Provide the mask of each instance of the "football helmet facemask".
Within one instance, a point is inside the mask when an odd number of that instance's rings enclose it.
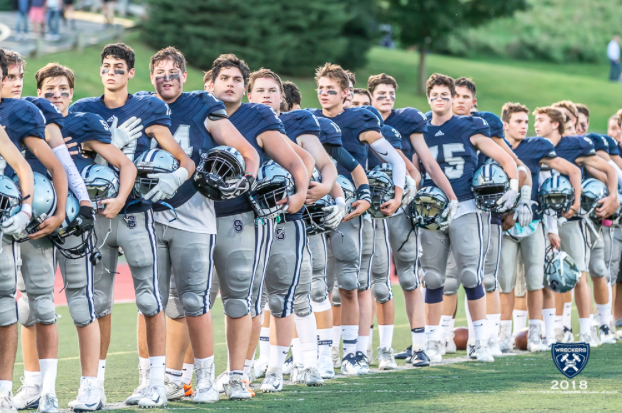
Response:
[[[381,212],[381,205],[395,197],[395,188],[392,179],[385,173],[375,169],[368,172],[367,176],[369,184],[371,199],[371,206],[367,211],[373,219],[385,219],[389,217]]]
[[[16,182],[4,175],[0,175],[0,223],[13,216],[21,210],[21,192]]]
[[[439,231],[443,226],[443,214],[450,202],[443,191],[436,187],[423,187],[418,191],[406,212],[409,213],[414,225],[432,231]]]
[[[278,204],[276,203],[287,198],[295,193],[295,187],[293,179],[290,173],[274,161],[270,160],[259,168],[256,184],[252,190],[248,193],[251,204],[258,217],[266,219],[271,219],[286,211],[288,203]]]
[[[562,251],[557,251],[550,245],[545,252],[545,265],[544,267],[545,277],[548,287],[553,291],[559,293],[564,293],[572,290],[579,281],[581,276],[581,273],[575,263],[569,255]]]
[[[307,236],[310,236],[320,234],[334,230],[337,227],[328,226],[325,222],[326,217],[329,215],[329,211],[326,211],[326,207],[335,205],[335,201],[331,196],[327,194],[311,205],[305,205],[303,209],[303,219],[305,223]]]
[[[57,204],[57,200],[55,190],[51,181],[40,173],[33,172],[34,178],[34,191],[32,205],[32,213],[31,220],[23,233],[19,237],[15,237],[16,241],[21,242],[29,241],[28,235],[36,232],[39,225],[49,217],[55,215]],[[19,185],[17,174],[13,178],[14,182]]]
[[[581,211],[582,215],[587,215],[591,218],[596,218],[594,211],[599,205],[599,201],[603,198],[607,197],[609,194],[608,190],[605,184],[600,181],[593,178],[588,178],[583,181],[581,187]]]
[[[485,211],[498,212],[502,205],[498,205],[497,201],[501,199],[510,186],[510,182],[508,176],[498,164],[494,163],[488,163],[483,165],[475,171],[471,181],[471,189],[475,197],[476,206],[480,209]]]
[[[59,228],[52,233],[48,237],[62,255],[69,259],[76,259],[84,257],[93,250],[92,237],[94,229],[94,216],[86,216],[81,213],[80,203],[70,190],[69,192],[66,207],[66,214],[65,219]],[[81,237],[81,242],[77,245],[73,247],[65,247],[65,239],[73,235]],[[91,215],[94,209],[88,208]]]
[[[108,166],[93,164],[84,168],[81,173],[82,178],[89,194],[89,197],[93,205],[96,212],[105,209],[105,204],[100,204],[104,200],[117,197],[119,190],[119,179],[118,174]]]
[[[226,146],[218,146],[213,148],[208,152],[201,155],[201,159],[194,176],[194,184],[198,191],[207,198],[219,201],[236,198],[250,190],[252,183],[245,179],[245,164],[244,159],[240,153],[234,148]]]
[[[561,217],[571,206],[575,200],[574,190],[570,182],[566,177],[559,175],[553,175],[545,180],[540,186],[538,194],[538,201],[543,212],[553,212],[557,217]]]
[[[152,190],[158,183],[158,178],[149,178],[148,175],[162,173],[171,173],[179,168],[179,162],[173,155],[168,152],[161,149],[151,149],[143,153],[135,159],[134,163],[137,169],[137,175],[134,186],[134,193],[137,198],[142,198]]]

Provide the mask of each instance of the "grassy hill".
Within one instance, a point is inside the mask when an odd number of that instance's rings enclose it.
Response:
[[[607,66],[600,64],[560,64],[533,62],[519,62],[508,60],[474,60],[430,54],[428,61],[428,73],[441,72],[455,77],[464,76],[472,77],[478,86],[478,108],[499,114],[503,104],[509,101],[525,103],[532,110],[538,106],[544,106],[563,99],[567,99],[586,104],[592,112],[592,130],[597,131],[606,131],[607,119],[622,106],[620,96],[622,85],[607,82]],[[425,112],[429,107],[424,96],[415,95],[415,87],[417,68],[417,55],[411,52],[375,48],[370,51],[368,66],[357,71],[357,86],[365,88],[368,75],[384,72],[393,75],[399,83],[397,107],[414,106]],[[26,67],[25,95],[37,94],[33,74],[47,62],[57,62],[70,66],[76,73],[75,99],[102,94],[102,88],[99,71],[101,47],[86,48],[83,53],[65,52],[29,60]],[[130,91],[154,90],[149,80],[148,61],[154,51],[141,43],[131,34],[126,40],[136,51],[136,75],[130,84]],[[309,72],[310,77],[289,79],[297,82],[303,94],[303,107],[317,107],[318,103],[315,96],[313,80]],[[202,89],[202,71],[190,68],[186,90]]]

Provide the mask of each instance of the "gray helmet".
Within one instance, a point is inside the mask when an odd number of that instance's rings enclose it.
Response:
[[[85,222],[80,215],[80,202],[71,191],[69,191],[66,206],[66,214],[63,223],[51,234],[48,237],[56,247],[59,252],[65,257],[69,259],[77,259],[83,257],[94,248],[89,242],[94,229],[93,221]],[[72,235],[78,235],[82,237],[80,244],[74,246],[70,248],[65,247],[65,238]]]
[[[382,213],[380,208],[382,204],[392,199],[395,195],[395,188],[392,180],[386,173],[376,170],[372,170],[367,173],[369,184],[371,200],[371,206],[367,211],[373,219],[385,219],[389,217]]]
[[[567,211],[573,203],[575,198],[574,190],[570,182],[566,177],[559,175],[553,175],[545,180],[540,186],[538,194],[538,201],[542,210],[555,213],[558,217]]]
[[[274,218],[282,212],[286,204],[277,205],[277,202],[287,198],[295,193],[295,187],[293,179],[290,173],[274,161],[270,160],[262,165],[259,169],[255,187],[249,193],[249,198],[252,206],[258,217],[268,219]]]
[[[392,165],[389,163],[381,163],[374,168],[374,170],[377,170],[386,174],[392,179],[392,171],[393,173]],[[404,194],[406,193],[406,189],[410,187],[409,186],[408,180],[405,180]]]
[[[231,198],[223,194],[219,188],[225,185],[228,181],[241,179],[245,174],[245,164],[243,156],[234,148],[226,146],[216,146],[207,152],[202,154],[194,176],[194,185],[201,194],[210,199],[221,201]],[[236,198],[244,192],[234,194]]]
[[[621,217],[622,215],[622,192],[618,192],[618,196],[620,204],[620,205],[614,214],[612,214],[608,219],[615,220]]]
[[[0,223],[11,217],[20,211],[21,207],[21,192],[17,184],[12,180],[6,176],[0,174]]]
[[[443,191],[436,187],[429,186],[420,189],[415,196],[409,208],[407,209],[414,224],[421,228],[434,231],[438,231],[441,226],[442,215],[450,202]]]
[[[336,182],[342,189],[344,193],[345,200],[346,206],[346,214],[350,213],[352,209],[352,204],[357,200],[356,189],[353,183],[347,178],[343,175],[339,174]]]
[[[149,178],[148,174],[169,173],[173,172],[179,168],[179,162],[168,152],[161,149],[152,149],[142,153],[134,162],[137,169],[137,175],[134,186],[134,193],[137,198],[141,198],[152,190],[158,183],[158,178]]]
[[[495,163],[489,163],[483,165],[476,170],[471,181],[471,189],[475,197],[476,206],[485,211],[499,212],[500,207],[497,203],[509,188],[510,183],[507,175],[499,165]]]
[[[51,181],[40,173],[33,172],[34,178],[34,193],[32,203],[32,214],[30,223],[27,226],[24,233],[15,239],[19,242],[23,242],[28,240],[27,235],[37,232],[38,226],[47,218],[55,214],[56,211],[57,201],[55,190]],[[13,178],[16,184],[19,182],[16,174]]]
[[[95,210],[98,211],[105,209],[105,205],[99,204],[104,200],[117,197],[119,190],[119,178],[116,172],[108,166],[93,164],[83,168],[81,175],[82,178],[88,191],[90,200],[93,204]]]
[[[581,276],[581,273],[575,263],[570,256],[563,251],[559,252],[549,246],[547,249],[545,257],[545,275],[548,287],[553,291],[559,293],[564,293],[572,290],[579,281]]]
[[[598,207],[599,201],[609,195],[608,189],[605,184],[598,180],[593,178],[588,178],[583,181],[581,187],[581,206],[582,214],[589,214],[590,217],[597,218],[593,210]]]
[[[322,182],[322,178],[318,170],[314,167],[310,181],[313,182],[317,182],[321,183]]]
[[[305,205],[303,209],[303,217],[306,227],[306,234],[309,236],[320,234],[334,230],[337,227],[332,227],[325,224],[325,219],[328,214],[328,212],[324,209],[329,206],[335,205],[335,201],[331,196],[327,194],[311,205]]]

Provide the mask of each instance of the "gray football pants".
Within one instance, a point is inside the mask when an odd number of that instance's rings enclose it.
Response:
[[[359,289],[359,275],[362,268],[363,235],[364,225],[364,218],[360,216],[341,223],[336,230],[326,235],[329,240],[329,247],[327,267],[327,278],[329,290],[332,290],[332,306],[340,306],[339,288],[349,291]]]
[[[18,259],[19,247],[12,237],[6,236],[2,236],[2,250],[0,253],[0,327],[5,327],[17,323],[18,319],[18,312],[15,298],[17,287],[17,275],[18,271],[17,267]]]
[[[47,237],[31,240],[19,244],[19,255],[20,267],[18,284],[22,293],[26,293],[20,300],[18,307],[20,311],[19,318],[23,325],[31,326],[35,323],[47,325],[56,323],[56,317],[54,299],[54,284],[56,265],[55,248]]]
[[[584,272],[588,271],[588,265],[589,251],[584,226],[582,221],[570,221],[558,226],[558,231],[561,242],[560,245],[561,250],[567,253],[574,261],[579,271]]]
[[[608,283],[610,279],[608,263],[611,261],[611,240],[609,234],[609,228],[595,224],[596,229],[599,231],[600,236],[597,240],[593,241],[595,237],[592,233],[589,235],[592,240],[593,245],[589,253],[589,258],[588,269],[591,277],[598,278],[607,277]]]
[[[94,293],[97,317],[101,318],[111,314],[114,298],[114,280],[118,262],[118,251],[119,247],[123,249],[133,280],[137,307],[144,316],[156,316],[163,308],[159,288],[159,280],[157,252],[157,242],[152,209],[145,212],[128,214],[126,218],[122,213],[111,220],[98,215],[95,226],[95,230],[99,244],[104,243],[100,248],[102,259],[95,267]]]
[[[499,284],[501,293],[511,293],[516,286],[517,280],[517,263],[520,259],[524,266],[524,272],[527,291],[535,291],[544,288],[544,265],[546,244],[543,224],[539,223],[534,233],[526,237],[521,238],[517,238],[507,235],[503,236],[500,271],[499,274]]]
[[[613,285],[619,282],[622,282],[622,277],[620,277],[620,268],[622,252],[622,227],[618,226],[610,228],[610,233],[612,248],[611,257],[610,268],[611,280],[611,284]]]
[[[328,297],[329,290],[326,277],[327,267],[327,243],[325,234],[319,234],[317,235],[309,236],[307,239],[307,243],[311,256],[312,274],[311,295],[311,299],[313,302],[320,303],[324,302]]]

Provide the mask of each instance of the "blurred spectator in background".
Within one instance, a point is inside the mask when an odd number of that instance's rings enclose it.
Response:
[[[379,30],[382,34],[382,37],[380,43],[381,46],[387,48],[393,49],[395,48],[395,44],[393,40],[393,31],[391,25],[387,24],[383,24],[379,26]]]
[[[61,0],[46,0],[47,21],[48,27],[48,32],[46,36],[46,40],[52,41],[56,41],[60,39],[59,31],[60,15]]]
[[[106,20],[106,25],[109,26],[113,24],[114,16],[114,11],[116,3],[116,1],[114,0],[103,0],[102,11],[103,14]]]
[[[36,34],[43,36],[45,31],[45,0],[30,0],[31,7],[29,11],[29,17],[32,23],[33,31]]]
[[[30,8],[30,0],[13,0],[12,5],[13,5],[13,9],[16,13],[16,39],[19,41],[23,39],[27,38],[28,32],[28,15]]]
[[[611,81],[618,82],[620,77],[620,37],[617,35],[615,35],[608,45],[607,49],[607,53],[608,57],[611,62],[610,76],[609,79]]]
[[[74,0],[63,0],[63,13],[62,15],[65,26],[69,23],[71,27],[72,31],[76,29],[74,17]]]

